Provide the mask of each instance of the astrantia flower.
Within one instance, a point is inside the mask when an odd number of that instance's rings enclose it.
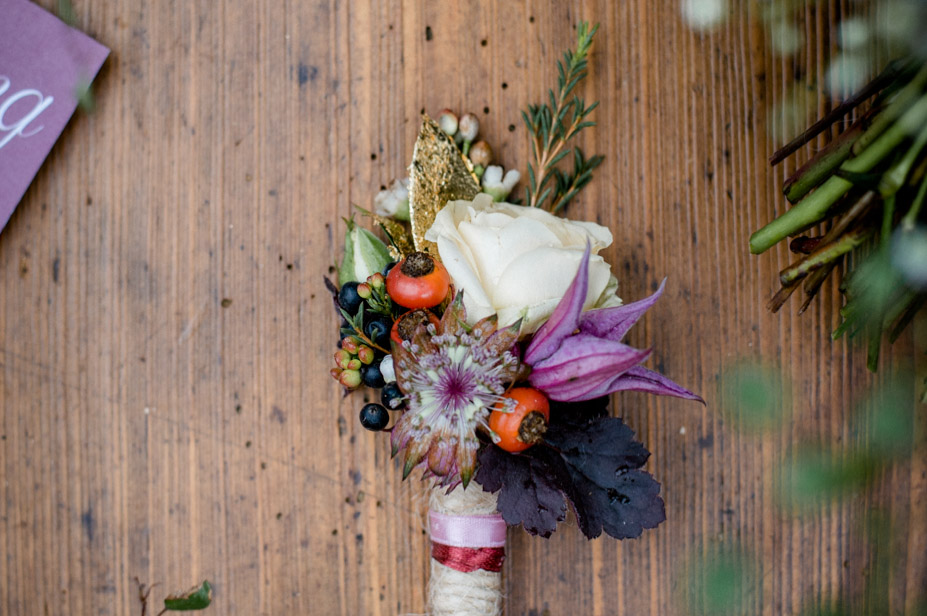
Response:
[[[660,374],[638,365],[649,357],[651,351],[635,349],[621,342],[625,334],[662,294],[663,285],[649,298],[625,305],[582,312],[583,301],[587,294],[590,248],[588,244],[574,280],[549,319],[538,331],[524,353],[524,361],[532,367],[530,383],[554,400],[568,402],[594,399],[617,391],[630,390],[703,401],[700,397]]]
[[[482,319],[471,327],[466,325],[462,291],[445,312],[439,325],[420,325],[413,338],[393,347],[394,367],[398,383],[406,398],[408,408],[393,428],[391,438],[393,456],[404,449],[404,479],[420,463],[427,466],[426,474],[438,477],[442,485],[452,485],[459,481],[466,487],[475,469],[479,442],[476,432],[477,426],[489,431],[487,421],[493,405],[506,402],[502,397],[506,384],[516,380],[521,366],[515,346],[520,322],[498,331],[495,315]]]

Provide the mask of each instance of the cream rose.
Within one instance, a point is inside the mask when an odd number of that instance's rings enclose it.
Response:
[[[494,202],[488,194],[480,194],[472,201],[451,201],[439,212],[425,238],[437,244],[440,256],[458,290],[463,290],[467,319],[471,324],[496,312],[500,325],[507,325],[523,317],[522,334],[533,333],[550,315],[576,275],[588,239],[592,252],[589,265],[589,285],[584,309],[621,305],[621,301],[615,294],[617,283],[604,259],[596,253],[613,242],[609,229],[595,223],[565,220],[541,209]]]

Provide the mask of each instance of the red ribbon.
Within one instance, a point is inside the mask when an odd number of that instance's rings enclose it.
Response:
[[[468,548],[451,546],[432,541],[432,558],[441,564],[461,572],[468,573],[481,569],[492,572],[500,572],[505,558],[505,552],[503,547]]]

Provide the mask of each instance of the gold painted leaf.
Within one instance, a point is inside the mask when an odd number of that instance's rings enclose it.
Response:
[[[410,172],[410,185],[409,192],[412,235],[415,249],[438,257],[436,245],[424,237],[438,213],[449,200],[472,200],[481,190],[467,166],[463,156],[451,138],[427,115],[423,115],[422,126],[415,145]]]

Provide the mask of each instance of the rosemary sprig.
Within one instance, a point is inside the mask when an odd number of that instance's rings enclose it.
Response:
[[[577,45],[575,52],[567,50],[562,61],[558,61],[558,81],[557,90],[549,89],[549,103],[528,106],[528,110],[522,112],[522,118],[530,134],[533,161],[528,165],[528,182],[526,189],[525,202],[531,207],[545,207],[554,213],[563,209],[576,194],[591,180],[592,172],[605,159],[598,155],[586,159],[580,149],[566,147],[567,142],[586,127],[594,126],[595,122],[586,119],[598,105],[598,101],[586,107],[584,100],[572,93],[578,84],[587,76],[587,59],[598,25],[589,28],[589,22],[581,22],[578,27]],[[572,172],[561,171],[556,165],[572,152],[575,154]]]

